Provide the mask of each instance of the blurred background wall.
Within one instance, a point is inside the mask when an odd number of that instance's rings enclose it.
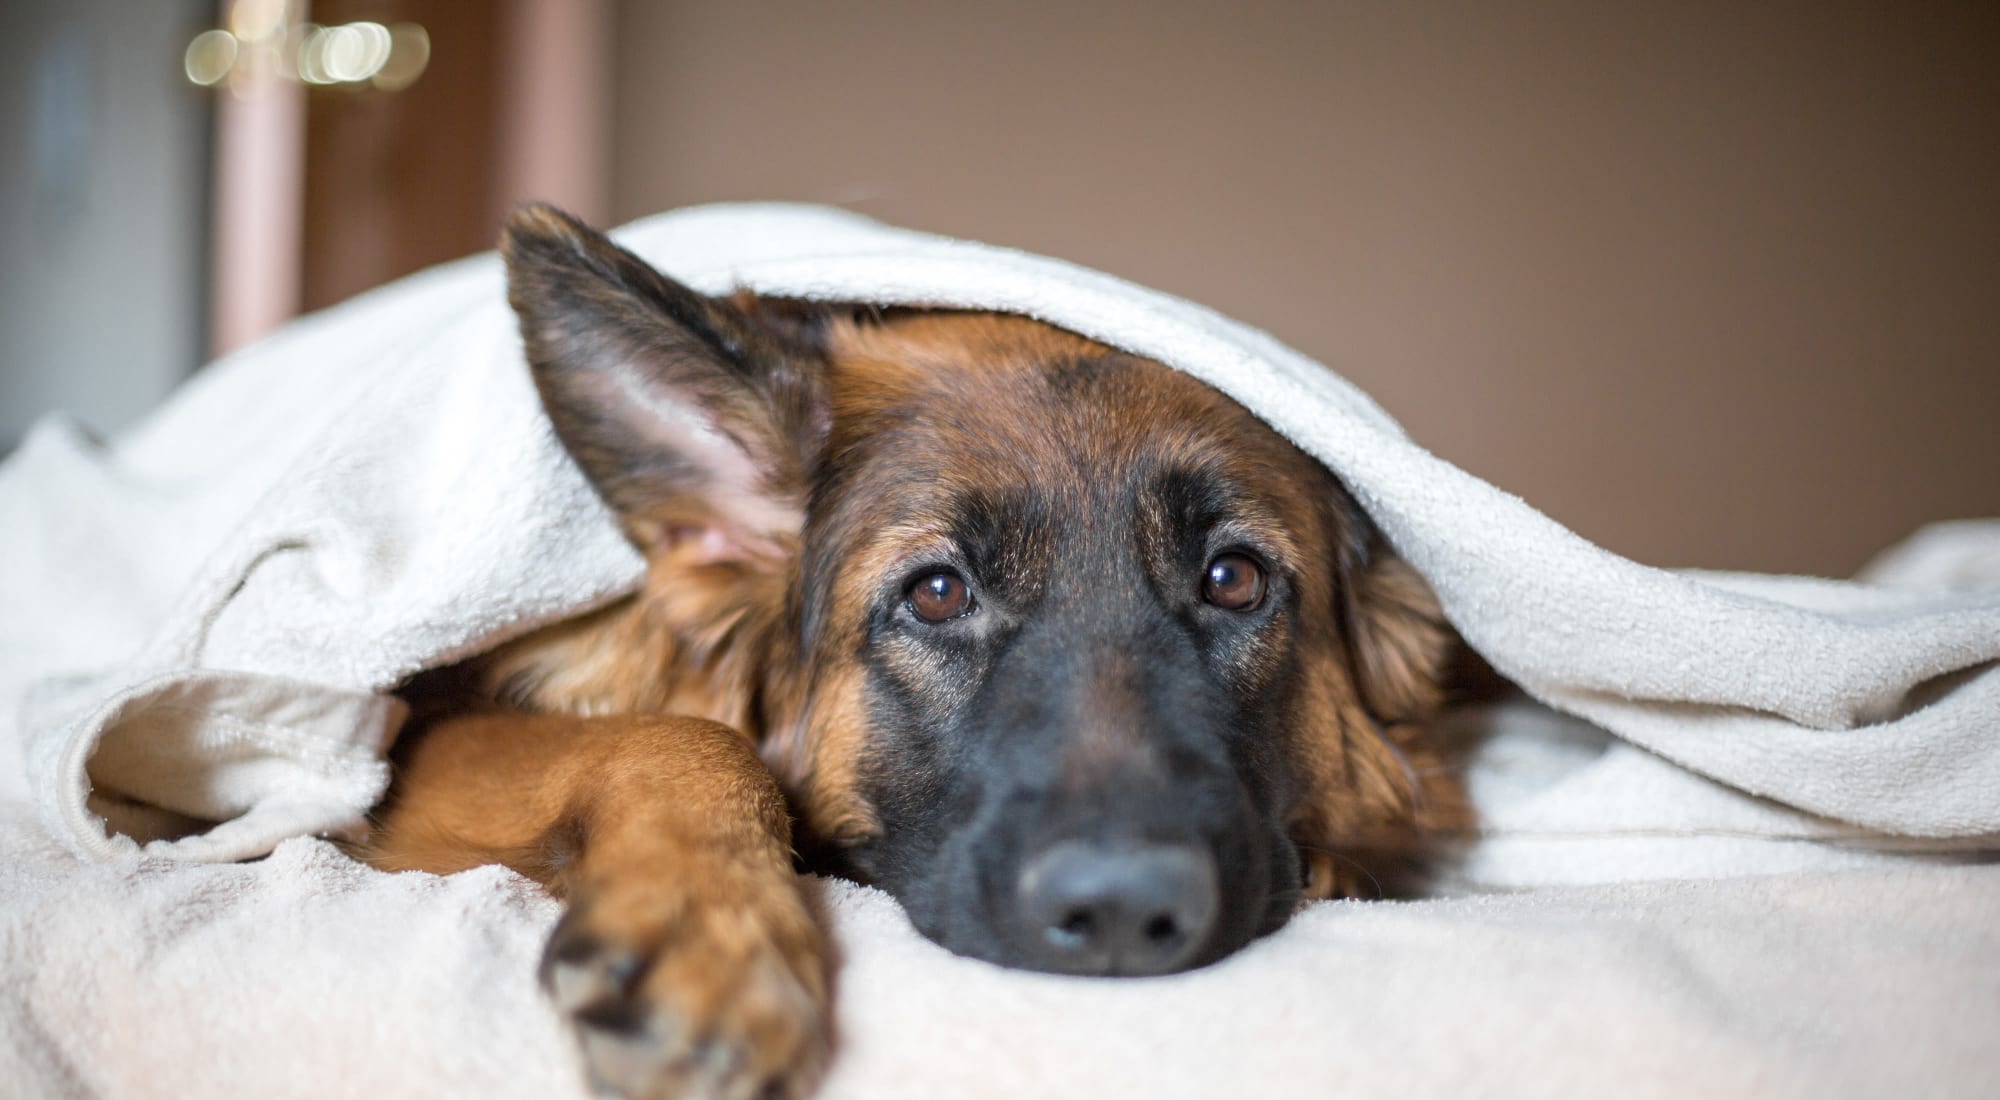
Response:
[[[183,77],[180,47],[210,14],[204,0],[0,0],[0,451],[48,409],[67,409],[102,429],[124,425],[160,401],[203,355],[205,338],[204,247],[210,96]]]
[[[1968,3],[1417,4],[1277,3],[1226,6],[1171,0],[965,5],[909,2],[696,4],[647,0],[324,0],[297,20],[414,20],[431,26],[432,67],[405,91],[314,87],[307,116],[300,303],[308,307],[490,241],[497,212],[515,198],[541,194],[613,221],[695,201],[780,198],[839,203],[891,221],[1053,253],[1191,297],[1265,328],[1352,376],[1428,446],[1610,548],[1653,563],[1844,574],[1922,521],[2000,511],[2000,7]],[[0,380],[11,419],[23,360],[9,311]],[[95,349],[58,341],[27,365],[72,370]]]

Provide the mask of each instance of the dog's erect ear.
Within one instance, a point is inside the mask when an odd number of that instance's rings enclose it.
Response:
[[[822,359],[786,336],[786,328],[761,322],[753,299],[712,299],[675,282],[569,215],[537,203],[517,209],[507,221],[502,244],[510,290],[538,391],[560,439],[643,552],[678,551],[717,562],[769,556],[799,530],[808,479],[826,439],[828,414]]]

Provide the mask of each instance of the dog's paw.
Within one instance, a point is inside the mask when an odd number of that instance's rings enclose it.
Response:
[[[714,883],[696,883],[692,890],[654,884],[592,891],[578,896],[552,934],[541,964],[541,979],[553,1002],[571,1023],[595,1087],[623,1097],[683,1100],[794,1100],[809,1094],[824,1068],[829,1049],[826,971],[821,936],[793,883],[747,893],[753,900],[723,900],[709,895]]]

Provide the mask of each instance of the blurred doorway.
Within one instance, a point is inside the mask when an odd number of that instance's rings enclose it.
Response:
[[[229,0],[214,34],[218,50],[235,58],[216,80],[217,100],[214,351],[224,352],[255,338],[299,312],[318,309],[424,267],[492,247],[503,211],[523,198],[549,198],[597,220],[606,213],[609,7],[598,0],[472,2],[445,0]]]

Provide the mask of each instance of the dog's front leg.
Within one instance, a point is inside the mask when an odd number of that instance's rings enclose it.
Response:
[[[828,972],[823,938],[806,905],[792,863],[789,820],[779,787],[740,733],[699,719],[630,716],[590,719],[551,716],[491,715],[452,719],[424,732],[401,766],[395,801],[383,816],[368,857],[377,867],[447,872],[488,862],[501,862],[545,884],[569,902],[541,961],[543,984],[575,1030],[596,1083],[628,1096],[715,1097],[801,1096],[810,1090],[825,1062],[828,1040]]]

